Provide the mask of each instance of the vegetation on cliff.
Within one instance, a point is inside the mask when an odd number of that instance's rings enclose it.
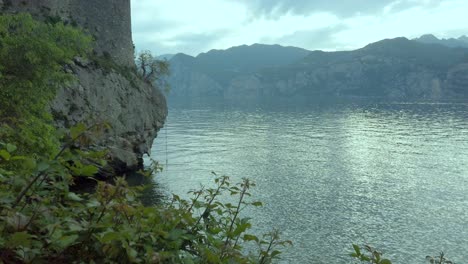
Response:
[[[73,76],[63,70],[63,65],[70,62],[76,56],[82,56],[90,50],[91,38],[83,34],[80,29],[69,27],[61,23],[39,23],[26,13],[18,15],[6,15],[0,16],[0,128],[0,138],[5,141],[15,142],[21,155],[26,154],[42,154],[51,155],[58,145],[51,123],[52,119],[46,108],[50,100],[54,98],[56,90],[62,85],[73,80]]]
[[[136,62],[137,66],[137,72],[141,79],[146,82],[150,84],[155,86],[163,91],[167,94],[169,92],[170,88],[166,78],[170,73],[169,67],[169,63],[165,60],[161,60],[153,56],[150,51],[143,51],[138,54]]]

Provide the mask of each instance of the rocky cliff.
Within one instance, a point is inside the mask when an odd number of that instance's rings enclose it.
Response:
[[[250,72],[240,72],[232,76],[225,82],[220,81],[218,76],[191,66],[197,64],[198,58],[182,59],[183,55],[176,55],[171,60],[173,76],[170,82],[175,95],[173,99],[181,98],[179,91],[183,91],[182,95],[193,96],[216,96],[220,99],[233,100],[293,99],[340,98],[381,98],[393,100],[448,100],[468,97],[467,75],[468,49],[462,48],[452,48],[441,45],[427,44],[409,40],[405,38],[398,38],[380,41],[354,51],[338,52],[326,52],[318,51],[310,52],[294,62],[284,65],[269,67],[263,67]]]
[[[91,59],[76,58],[74,64],[66,66],[66,70],[78,77],[73,84],[60,90],[56,98],[51,105],[51,110],[58,126],[67,128],[81,121],[90,125],[96,122],[107,122],[111,128],[95,142],[95,148],[109,148],[111,164],[118,170],[126,170],[138,168],[142,163],[142,156],[148,152],[157,133],[164,123],[167,114],[166,99],[160,91],[141,81],[134,74],[134,52],[131,34],[130,0],[104,0],[94,1],[72,0],[30,0],[26,1],[6,0],[0,0],[0,11],[5,12],[29,12],[39,19],[48,20],[60,19],[68,23],[84,27],[96,40],[94,54]]]

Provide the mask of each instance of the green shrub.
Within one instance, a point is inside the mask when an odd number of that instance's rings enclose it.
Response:
[[[170,92],[170,86],[168,82],[166,77],[170,75],[170,66],[168,60],[160,60],[154,57],[150,51],[146,50],[139,53],[136,59],[136,70],[141,79],[145,82],[163,91],[167,94]]]
[[[363,263],[380,264],[391,264],[392,262],[388,259],[382,259],[382,253],[376,249],[368,245],[365,245],[362,250],[358,245],[353,244],[354,251],[349,255],[353,258]],[[435,264],[455,264],[455,262],[448,260],[442,251],[439,255],[434,257],[430,256],[425,256],[428,263]]]
[[[447,259],[445,256],[444,252],[441,252],[438,256],[432,257],[434,256],[426,256],[426,259],[429,263],[434,264],[454,264],[456,263],[452,261]]]
[[[71,61],[76,56],[84,56],[90,51],[91,43],[91,38],[78,29],[65,25],[60,22],[53,24],[36,21],[28,14],[20,14],[16,15],[0,15],[0,133],[1,139],[16,143],[21,154],[47,153],[51,155],[54,149],[58,147],[58,141],[55,140],[54,129],[51,124],[52,119],[46,108],[50,101],[55,97],[56,91],[59,87],[73,80],[73,75],[64,71],[63,66]]]
[[[354,252],[350,254],[351,256],[352,257],[362,262],[364,262],[374,264],[391,264],[392,262],[388,259],[386,259],[382,258],[382,253],[377,250],[369,245],[365,245],[364,248],[364,253],[362,250],[358,245],[353,244],[353,246]]]
[[[155,206],[143,206],[137,197],[143,187],[130,188],[123,177],[114,177],[113,183],[100,181],[92,177],[98,172],[98,164],[106,164],[102,159],[106,153],[94,153],[68,148],[81,139],[86,141],[86,129],[81,126],[72,131],[74,135],[53,159],[42,157],[15,156],[16,148],[13,144],[0,143],[0,261],[11,263],[73,262],[79,260],[86,263],[268,263],[279,257],[278,247],[291,243],[280,239],[277,230],[260,238],[247,232],[251,227],[250,219],[242,216],[240,212],[247,206],[261,206],[260,202],[249,200],[249,189],[255,185],[246,179],[235,185],[231,185],[227,176],[215,178],[216,188],[206,188],[192,192],[193,198],[185,201],[175,194],[170,201]],[[91,193],[76,193],[69,190],[76,179],[76,175],[96,181],[95,191]],[[259,251],[254,253],[244,253],[244,246],[249,243],[257,244]],[[220,198],[225,193],[231,195],[236,203],[221,202]],[[29,169],[15,171],[7,169],[11,163],[21,166],[27,166]],[[22,174],[17,171],[31,171],[31,174]]]

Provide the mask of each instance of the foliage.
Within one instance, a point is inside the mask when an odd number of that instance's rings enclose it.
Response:
[[[52,24],[35,21],[29,14],[19,14],[17,15],[0,15],[0,119],[1,123],[0,130],[1,138],[17,144],[20,153],[51,153],[58,145],[58,141],[55,140],[54,129],[51,125],[51,117],[46,108],[49,102],[55,95],[57,88],[74,79],[72,75],[64,71],[63,66],[68,63],[76,56],[84,56],[90,50],[91,38],[83,34],[81,30],[65,25],[59,22]],[[22,133],[15,133],[15,131],[22,131]]]
[[[49,24],[36,21],[28,14],[21,14],[17,15],[0,15],[0,83],[2,88],[0,94],[2,117],[16,116],[25,112],[42,113],[46,105],[53,97],[57,88],[73,78],[69,75],[63,69],[63,65],[71,62],[75,56],[84,55],[89,51],[91,38],[84,35],[81,30],[67,26],[62,23]]]
[[[191,192],[193,199],[185,200],[174,194],[171,200],[160,205],[146,207],[137,199],[142,187],[130,188],[123,178],[115,177],[113,183],[100,181],[92,177],[98,170],[97,164],[103,164],[104,153],[93,153],[70,148],[77,141],[86,139],[86,127],[81,125],[73,130],[74,135],[53,159],[42,157],[16,156],[16,146],[8,143],[0,143],[0,262],[11,263],[73,262],[79,259],[86,263],[107,263],[111,262],[126,263],[268,263],[279,257],[278,247],[290,244],[290,242],[280,240],[277,230],[260,238],[247,232],[251,226],[250,219],[242,216],[241,211],[248,206],[261,206],[260,202],[250,201],[249,189],[255,185],[247,179],[236,185],[231,185],[228,177],[215,177],[216,188],[206,188]],[[70,191],[70,187],[76,179],[75,174],[96,181],[95,193],[78,193]],[[243,254],[244,246],[249,243],[257,244],[259,253]],[[13,163],[28,166],[28,170],[9,171],[8,163]],[[219,201],[223,193],[230,194],[234,203]],[[17,171],[32,171],[32,174],[24,174]]]
[[[382,253],[378,251],[374,248],[368,245],[364,246],[365,253],[362,252],[361,248],[357,245],[353,244],[353,246],[354,252],[350,254],[351,256],[352,257],[363,262],[365,262],[375,264],[389,264],[393,263],[390,260],[382,258]]]
[[[161,60],[154,58],[150,51],[144,51],[139,53],[136,60],[137,66],[137,71],[140,76],[144,81],[153,85],[167,93],[170,88],[168,83],[165,78],[166,76],[170,75],[169,64],[166,60]]]
[[[445,256],[444,252],[441,252],[439,255],[434,257],[430,256],[426,256],[426,259],[429,263],[434,264],[454,264],[456,263],[445,258]]]
[[[372,247],[368,245],[364,246],[365,253],[363,253],[361,248],[357,245],[353,244],[354,252],[350,254],[351,257],[362,262],[374,264],[389,264],[393,263],[390,260],[382,258],[382,253]],[[438,256],[434,257],[430,256],[426,256],[427,261],[432,264],[455,264],[455,263],[445,258],[445,255],[442,251]]]

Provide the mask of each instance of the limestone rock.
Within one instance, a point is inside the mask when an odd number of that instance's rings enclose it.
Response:
[[[84,67],[80,63],[72,66],[77,78],[77,82],[71,86],[61,89],[52,104],[51,108],[56,120],[57,126],[66,128],[81,122],[91,125],[100,122],[107,122],[111,127],[95,144],[99,149],[109,148],[113,166],[119,170],[135,169],[141,164],[143,154],[149,153],[153,140],[164,123],[167,112],[165,98],[159,90],[136,79],[132,82],[115,71],[108,73],[93,64]]]

